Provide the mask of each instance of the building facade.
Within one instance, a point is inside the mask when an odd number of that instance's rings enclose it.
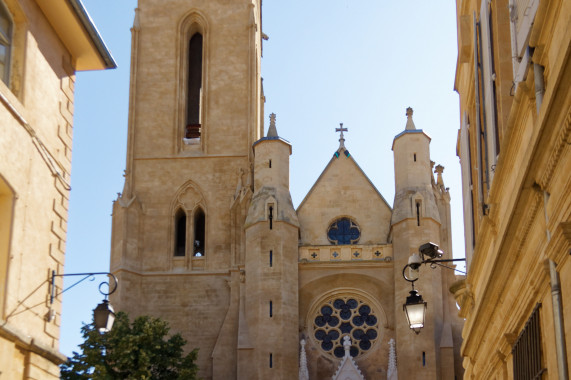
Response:
[[[387,378],[392,338],[396,343],[392,350],[402,379],[454,379],[463,376],[459,353],[462,322],[457,316],[455,302],[448,289],[455,280],[454,272],[438,268],[416,283],[429,305],[425,327],[419,336],[408,328],[402,307],[411,285],[402,279],[402,269],[421,244],[434,241],[451,257],[449,194],[442,181],[442,167],[430,162],[430,136],[415,126],[409,109],[404,130],[394,140],[396,197],[391,207],[363,172],[346,146],[342,127],[339,147],[331,147],[332,158],[299,207],[294,209],[289,190],[291,144],[280,135],[274,114],[264,135],[264,98],[261,76],[262,25],[261,0],[214,1],[206,0],[139,0],[132,31],[132,59],[127,160],[124,189],[113,205],[111,269],[122,284],[110,299],[117,308],[135,315],[147,314],[163,318],[189,341],[189,348],[199,347],[200,376],[206,379],[291,379],[306,375],[311,379],[323,379],[358,369],[368,379]]]
[[[79,70],[97,70],[116,67],[80,2],[75,0],[1,0],[0,5],[0,263],[0,379],[40,379],[59,378],[59,365],[67,358],[58,352],[61,298],[57,296],[54,303],[50,303],[50,278],[52,270],[63,274],[70,180],[75,72]],[[59,292],[62,284],[59,280],[55,283]]]
[[[455,290],[465,319],[462,352],[467,379],[567,378],[571,348],[571,203],[571,78],[570,49],[571,43],[571,4],[567,1],[505,0],[457,1],[458,35],[458,58],[455,87],[460,95],[461,126],[458,137],[458,152],[462,167],[465,229],[468,272],[465,284]]]

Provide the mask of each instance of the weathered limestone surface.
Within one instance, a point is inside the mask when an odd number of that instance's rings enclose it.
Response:
[[[5,50],[8,74],[0,83],[0,265],[0,372],[7,378],[35,378],[40,379],[60,378],[58,365],[66,359],[59,351],[59,329],[61,318],[61,297],[56,297],[52,306],[49,301],[51,272],[63,273],[69,201],[75,72],[79,69],[101,69],[115,66],[108,52],[97,51],[92,42],[92,36],[70,8],[59,15],[57,24],[51,12],[67,7],[62,0],[40,5],[30,0],[8,0],[2,1],[13,22],[10,48]],[[61,278],[56,278],[56,293],[61,291],[62,283]],[[75,39],[77,50],[66,47],[71,39]],[[69,33],[72,29],[81,31],[72,38]]]
[[[460,360],[450,354],[454,347],[459,350],[458,330],[449,328],[452,309],[448,309],[447,285],[451,277],[434,270],[433,279],[420,283],[432,307],[420,347],[417,338],[403,322],[402,307],[409,286],[399,275],[410,254],[427,241],[441,242],[449,249],[449,197],[441,179],[437,185],[432,174],[427,135],[415,129],[410,115],[405,134],[395,141],[395,155],[405,157],[411,145],[417,155],[417,167],[402,159],[396,167],[397,198],[394,211],[348,153],[341,137],[339,149],[297,211],[293,207],[289,190],[289,158],[292,146],[278,134],[275,115],[271,116],[267,137],[262,137],[263,101],[260,72],[262,31],[259,1],[140,0],[133,28],[132,88],[125,188],[113,206],[113,227],[111,269],[124,285],[111,297],[114,305],[135,315],[150,314],[164,318],[189,341],[189,348],[199,347],[200,376],[207,379],[291,379],[299,376],[299,341],[305,338],[309,378],[328,378],[334,375],[344,354],[339,325],[320,326],[315,322],[327,305],[353,305],[343,320],[358,367],[366,379],[385,378],[388,365],[388,341],[395,338],[403,355],[402,368],[420,379],[452,378],[462,372],[440,369]],[[200,118],[200,137],[185,138],[188,44],[195,32],[203,36]],[[335,245],[327,238],[329,226],[343,218],[351,219],[350,233],[359,233],[359,240]],[[196,216],[205,213],[205,255],[194,257],[193,245],[199,234]],[[422,201],[421,226],[417,226],[416,201]],[[184,255],[174,255],[181,240]],[[144,295],[151,300],[143,306],[138,300]],[[331,333],[331,342],[317,336]],[[416,348],[408,353],[405,347],[413,344]],[[177,219],[183,211],[185,224]]]

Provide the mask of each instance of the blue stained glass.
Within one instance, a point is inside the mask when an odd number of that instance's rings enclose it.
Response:
[[[336,309],[341,309],[345,303],[344,301],[340,299],[336,299],[333,304]]]
[[[361,340],[365,333],[364,331],[360,329],[357,329],[353,331],[353,337],[358,340]]]
[[[366,336],[371,340],[376,339],[378,335],[376,330],[372,329],[370,329],[366,331]]]
[[[343,309],[339,314],[340,316],[343,320],[347,320],[350,319],[351,315],[351,311],[347,309]]]
[[[319,316],[315,318],[315,323],[318,327],[322,327],[325,326],[325,322],[326,323],[323,317],[321,316]]]
[[[323,340],[326,335],[325,331],[320,329],[315,332],[315,338],[319,340]]]
[[[364,322],[363,319],[363,317],[359,316],[355,316],[353,319],[353,324],[356,326],[362,326]]]
[[[325,341],[321,344],[321,348],[322,346],[323,350],[328,351],[332,349],[333,347],[333,343],[329,342],[325,342]]]
[[[339,323],[339,318],[338,318],[334,316],[333,317],[332,316],[328,322],[329,326],[334,327],[338,325]]]
[[[370,341],[366,340],[361,340],[359,343],[359,347],[363,350],[368,350],[371,346],[371,345]]]
[[[344,348],[340,346],[337,346],[334,351],[334,355],[339,358],[345,357],[344,356]]]
[[[362,315],[366,315],[370,313],[371,310],[369,306],[367,305],[362,305],[359,309],[359,313]]]
[[[357,356],[359,352],[358,350],[355,346],[351,346],[350,349],[350,355],[351,357],[355,357]]]
[[[345,322],[341,324],[340,328],[341,332],[345,334],[345,333],[349,333],[351,331],[352,327],[350,323]]]
[[[377,321],[377,318],[373,315],[367,315],[365,319],[367,325],[372,326],[376,325]]]
[[[333,223],[329,228],[328,233],[328,237],[333,244],[344,245],[354,243],[358,241],[360,236],[360,232],[358,228],[353,224],[349,218],[341,218]]]
[[[339,338],[339,332],[335,330],[331,330],[328,334],[331,340],[335,340]]]
[[[349,299],[347,302],[347,306],[348,304],[349,308],[354,309],[358,306],[358,302],[354,299]]]
[[[330,316],[333,312],[332,308],[328,306],[323,306],[321,309],[321,313],[324,315],[328,315]]]

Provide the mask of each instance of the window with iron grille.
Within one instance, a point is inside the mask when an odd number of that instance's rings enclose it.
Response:
[[[532,313],[523,330],[520,334],[514,345],[512,352],[513,356],[514,374],[514,380],[524,380],[541,379],[541,375],[546,369],[542,367],[541,348],[541,336],[539,315],[539,311],[541,304],[537,304]]]

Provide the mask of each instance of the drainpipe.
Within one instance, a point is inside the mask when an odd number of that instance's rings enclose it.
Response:
[[[553,310],[555,337],[558,371],[559,379],[568,380],[568,374],[567,357],[563,324],[563,318],[561,294],[559,275],[556,269],[556,264],[553,260],[549,260],[549,264]]]
[[[560,279],[556,268],[556,264],[553,260],[549,260],[549,266],[551,289],[553,309],[553,319],[555,334],[556,354],[557,358],[558,376],[560,380],[568,380],[568,372],[567,357],[563,321],[562,301]],[[544,216],[546,224],[546,234],[548,243],[551,239],[551,235],[547,226],[548,220],[547,211],[546,207],[549,196],[549,194],[543,189],[544,207]],[[541,104],[541,100],[537,104],[538,111]],[[534,73],[538,73],[535,69],[538,65],[534,65]],[[538,82],[536,78],[536,91]],[[540,81],[543,83],[543,76]]]

